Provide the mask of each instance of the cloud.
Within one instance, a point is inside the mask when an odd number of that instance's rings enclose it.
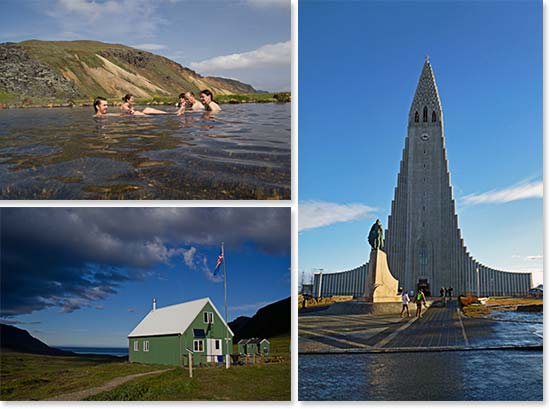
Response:
[[[301,202],[299,208],[299,231],[304,231],[339,223],[362,219],[368,216],[375,209],[363,204],[341,204],[317,201]]]
[[[247,0],[248,4],[254,7],[266,8],[271,7],[277,7],[286,8],[290,7],[292,1],[288,0]]]
[[[139,281],[151,277],[157,266],[170,264],[182,259],[187,267],[201,271],[212,281],[217,282],[224,278],[210,272],[207,260],[205,256],[198,262],[199,253],[196,246],[217,246],[224,240],[226,249],[235,249],[249,244],[265,254],[290,255],[290,211],[286,208],[0,208],[0,235],[1,239],[0,276],[0,317],[10,317],[56,306],[64,313],[70,313],[79,309],[93,307],[100,301],[118,292],[118,288],[126,282]]]
[[[517,259],[521,259],[531,261],[536,261],[543,260],[543,255],[531,255],[527,256],[513,255],[512,257]]]
[[[197,251],[195,247],[191,247],[191,248],[183,253],[185,264],[190,268],[195,268],[194,262],[194,258]]]
[[[538,198],[543,198],[543,182],[539,181],[531,182],[527,181],[511,187],[500,190],[494,190],[484,193],[467,195],[461,199],[464,205],[471,205],[489,203],[505,203],[523,199]]]
[[[39,321],[29,322],[22,321],[11,319],[0,319],[0,323],[2,324],[9,325],[36,325],[41,324],[43,323]]]
[[[145,50],[150,50],[150,51],[166,49],[168,47],[162,44],[146,43],[144,44],[132,45],[131,47],[138,49]]]
[[[59,22],[64,38],[80,39],[85,38],[107,41],[124,36],[135,39],[140,38],[144,39],[153,37],[165,20],[161,18],[158,11],[159,3],[154,1],[146,0],[122,0],[118,1],[112,0],[103,1],[87,0],[57,0],[53,6],[47,9],[46,14],[54,18]],[[73,34],[68,37],[68,33]]]
[[[246,69],[268,67],[272,67],[278,65],[290,65],[291,61],[291,41],[265,45],[255,50],[242,53],[238,53],[216,57],[199,62],[194,62],[189,65],[191,69],[204,73],[213,73],[225,70]]]

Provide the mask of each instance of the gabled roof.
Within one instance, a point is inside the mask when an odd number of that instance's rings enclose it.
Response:
[[[151,336],[158,335],[183,334],[188,328],[208,302],[217,314],[222,322],[228,329],[231,335],[234,335],[230,328],[225,322],[222,316],[208,297],[183,303],[169,306],[150,311],[128,336],[129,337]]]
[[[260,338],[254,337],[256,338],[244,339],[240,340],[239,343],[240,344],[259,344],[264,341],[270,343],[270,341],[264,338]]]

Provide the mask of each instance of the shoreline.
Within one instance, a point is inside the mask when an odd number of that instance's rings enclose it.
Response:
[[[0,110],[5,109],[45,108],[62,108],[89,107],[93,107],[93,98],[82,100],[43,100],[39,102],[34,102],[32,97],[20,97],[22,99],[15,101],[0,102]],[[257,103],[261,104],[268,103],[282,104],[291,102],[291,94],[288,92],[277,92],[279,93],[259,94],[248,94],[218,95],[215,99],[220,105],[231,104],[240,104]],[[176,106],[178,102],[178,98],[153,96],[152,98],[135,98],[135,105],[154,106]],[[122,105],[122,100],[118,97],[106,97],[111,106],[118,106]]]

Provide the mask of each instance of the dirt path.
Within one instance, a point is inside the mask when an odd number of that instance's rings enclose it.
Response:
[[[116,378],[112,380],[101,386],[88,389],[66,394],[60,395],[46,399],[44,400],[53,401],[78,401],[93,395],[113,389],[118,386],[127,382],[131,380],[145,376],[158,374],[166,372],[173,369],[171,368],[169,369],[159,370],[150,372],[135,374]]]

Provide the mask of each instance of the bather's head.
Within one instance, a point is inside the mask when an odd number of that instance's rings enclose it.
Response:
[[[196,102],[196,98],[194,93],[191,91],[186,91],[184,95],[185,100],[193,104]]]
[[[214,97],[211,91],[207,89],[206,90],[202,90],[201,93],[200,98],[202,103],[206,105],[213,101],[213,97]]]
[[[108,109],[108,103],[106,99],[103,97],[99,96],[95,98],[94,102],[94,106],[95,114],[98,115],[103,115],[107,113]]]
[[[134,102],[134,98],[132,94],[126,94],[122,99],[124,103],[127,103],[132,104]]]

